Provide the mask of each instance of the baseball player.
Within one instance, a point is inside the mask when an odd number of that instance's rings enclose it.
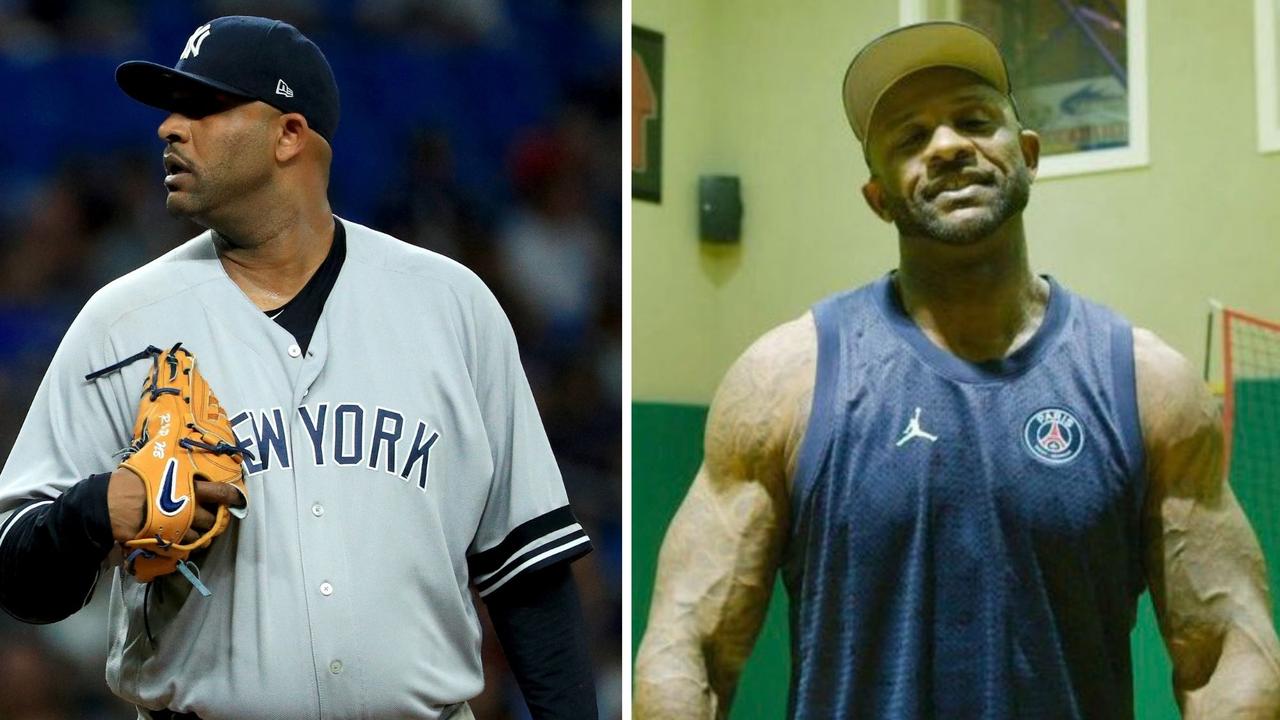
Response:
[[[896,30],[874,40],[852,60],[843,85],[846,112],[871,174],[862,191],[873,213],[897,227],[901,262],[896,270],[864,287],[838,294],[760,338],[729,370],[709,410],[705,460],[667,533],[662,549],[649,624],[636,661],[635,716],[642,718],[724,718],[780,571],[790,597],[792,662],[788,717],[809,719],[860,718],[1108,719],[1134,717],[1130,638],[1140,593],[1149,588],[1174,667],[1173,689],[1186,718],[1275,718],[1280,715],[1280,657],[1259,545],[1224,478],[1221,421],[1203,384],[1185,360],[1155,336],[1030,269],[1022,217],[1039,157],[1038,137],[1018,120],[1003,59],[989,38],[965,24],[925,23]]]
[[[109,687],[147,718],[471,718],[466,702],[483,688],[475,589],[484,601],[535,718],[595,718],[595,698],[578,599],[567,565],[591,546],[573,515],[521,366],[512,330],[490,291],[465,267],[332,214],[325,192],[340,103],[333,73],[319,48],[285,22],[240,16],[217,18],[192,32],[175,67],[128,61],[115,76],[127,95],[170,113],[160,126],[168,209],[209,229],[171,252],[104,287],[89,301],[62,340],[0,477],[0,605],[21,620],[52,623],[85,605],[104,566],[111,572]],[[221,525],[224,530],[202,549],[176,552]],[[242,462],[216,483],[213,465],[229,457]],[[190,526],[173,531],[168,519],[194,507]]]

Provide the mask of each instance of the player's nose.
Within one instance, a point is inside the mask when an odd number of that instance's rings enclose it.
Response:
[[[969,139],[946,123],[938,125],[933,132],[926,150],[926,155],[931,164],[938,163],[948,163],[973,154],[973,146]]]
[[[159,126],[157,132],[159,138],[167,143],[180,142],[187,142],[190,138],[190,119],[180,113],[172,112]]]

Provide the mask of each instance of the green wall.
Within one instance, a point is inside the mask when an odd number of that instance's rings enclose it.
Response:
[[[1275,380],[1244,379],[1235,382],[1235,405],[1230,464],[1231,485],[1255,532],[1268,563],[1274,618],[1280,628],[1280,606],[1273,601],[1280,596],[1280,531],[1280,403],[1280,383]],[[1271,361],[1280,375],[1280,356],[1273,356]]]

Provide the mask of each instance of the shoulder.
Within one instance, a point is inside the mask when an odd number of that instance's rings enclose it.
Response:
[[[347,232],[347,260],[367,266],[380,272],[403,276],[419,281],[445,286],[465,294],[490,294],[487,287],[474,272],[460,263],[438,253],[416,246],[384,233],[348,220],[341,220]]]
[[[384,233],[348,220],[342,219],[347,235],[347,261],[362,266],[374,276],[379,285],[394,288],[399,295],[407,294],[423,304],[439,308],[442,301],[451,304],[466,317],[482,322],[489,321],[506,322],[506,316],[490,288],[474,271],[464,265],[441,254],[416,246]]]
[[[1146,440],[1169,440],[1168,435],[1175,430],[1190,430],[1211,427],[1218,422],[1216,405],[1205,384],[1187,359],[1150,330],[1135,326],[1133,330],[1133,347],[1139,406],[1145,436],[1150,432],[1155,436]]]
[[[736,360],[726,375],[721,388],[760,384],[762,388],[779,388],[779,384],[788,386],[807,369],[812,370],[817,356],[817,332],[812,311],[806,311],[803,315],[771,329],[754,341]]]
[[[1221,420],[1217,404],[1205,384],[1189,361],[1150,330],[1135,327],[1133,331],[1133,348],[1138,403],[1144,442],[1155,469],[1170,463],[1185,464],[1195,461],[1209,461],[1198,454],[1216,452],[1221,445]]]
[[[361,267],[364,275],[361,279],[363,286],[376,288],[386,302],[393,302],[398,306],[420,308],[422,312],[443,316],[456,331],[470,358],[482,361],[487,355],[482,349],[498,346],[514,348],[515,338],[510,320],[494,293],[476,273],[462,264],[438,253],[412,245],[386,234],[347,220],[342,220],[347,233],[347,263]]]
[[[771,329],[748,347],[730,367],[717,391],[708,416],[706,444],[708,462],[723,464],[737,476],[753,476],[762,471],[785,473],[809,412],[817,361],[817,333],[812,312],[807,312],[802,316]]]
[[[75,325],[88,325],[99,331],[105,332],[120,319],[184,293],[193,287],[218,277],[221,272],[210,238],[210,233],[206,231],[159,257],[108,283],[95,292],[80,311]]]

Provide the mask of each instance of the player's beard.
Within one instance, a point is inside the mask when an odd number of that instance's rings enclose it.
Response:
[[[188,188],[175,192],[170,190],[166,198],[166,209],[171,215],[188,219],[207,227],[221,215],[241,205],[246,198],[252,198],[271,182],[271,168],[258,161],[266,151],[262,147],[263,139],[247,133],[224,140],[215,160],[194,167]]]
[[[990,235],[1012,217],[1023,211],[1028,203],[1032,178],[1027,168],[1019,162],[1010,174],[995,174],[995,200],[981,208],[985,211],[961,219],[953,218],[937,204],[938,196],[928,199],[921,197],[903,198],[887,192],[883,203],[902,236],[928,238],[944,244],[957,246],[972,244]]]

